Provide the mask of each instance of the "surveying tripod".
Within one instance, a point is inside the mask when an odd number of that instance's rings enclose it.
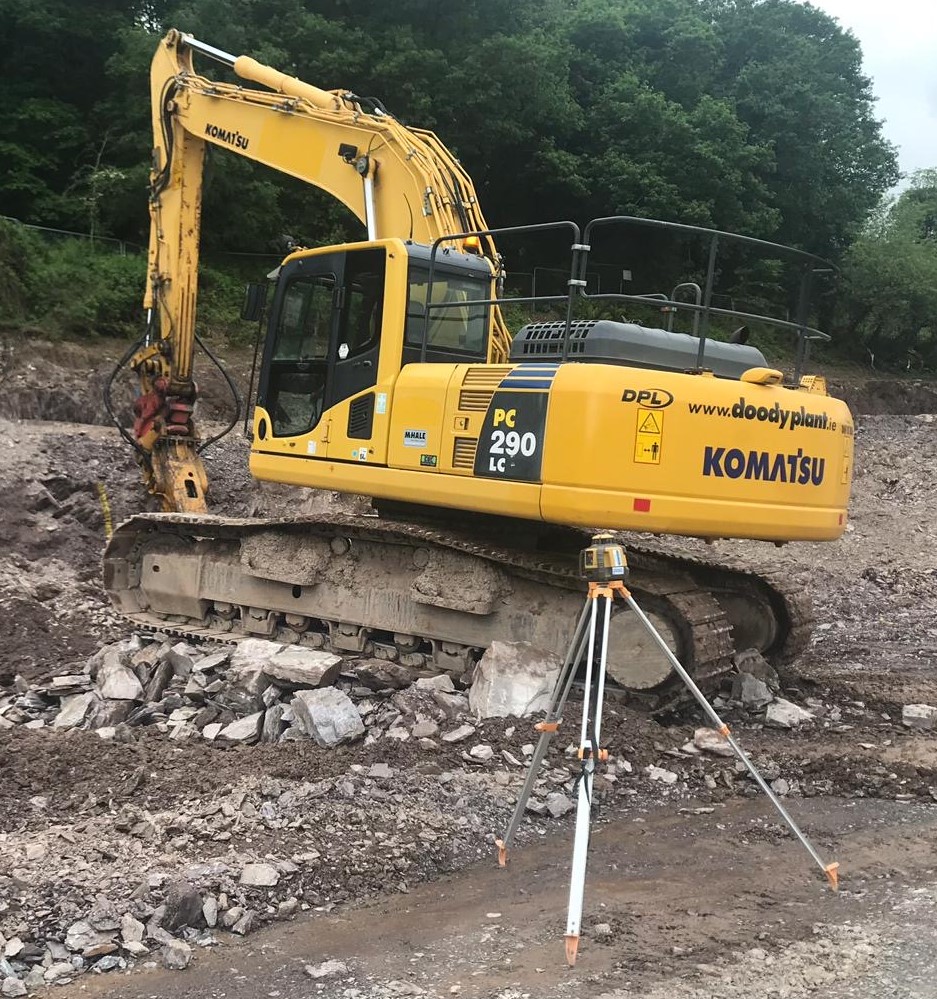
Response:
[[[624,548],[609,534],[597,534],[580,554],[580,573],[588,585],[586,599],[552,694],[545,720],[534,727],[541,732],[515,810],[503,839],[497,839],[499,865],[504,866],[551,739],[561,723],[563,710],[581,664],[585,662],[583,703],[578,754],[582,769],[577,780],[577,807],[565,946],[568,966],[575,965],[579,944],[586,872],[595,764],[608,760],[608,752],[600,743],[607,665],[609,626],[614,599],[619,598],[637,617],[719,733],[724,738],[836,891],[838,887],[838,862],[826,864],[690,676],[627,589],[628,568]]]

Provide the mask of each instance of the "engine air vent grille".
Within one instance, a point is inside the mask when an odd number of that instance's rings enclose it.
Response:
[[[566,326],[565,321],[543,322],[529,324],[523,328],[515,343],[520,342],[521,350],[512,350],[512,357],[519,353],[522,357],[539,356],[557,356],[561,354],[563,338]],[[570,325],[568,352],[570,356],[584,353],[584,341],[596,324],[597,320],[575,320]]]
[[[502,379],[508,375],[513,369],[512,365],[482,365],[469,367],[466,372],[463,379],[463,387],[485,387],[496,388]]]
[[[350,404],[347,428],[347,438],[369,440],[372,435],[374,407],[374,392],[357,398]]]
[[[459,410],[477,412],[486,412],[493,396],[494,389],[482,389],[472,390],[463,389],[460,393],[458,406]]]
[[[474,468],[474,463],[477,446],[477,439],[473,438],[456,437],[454,441],[452,462],[453,468],[459,468],[470,469]]]
[[[492,365],[470,367],[464,375],[458,403],[459,410],[473,412],[485,412],[489,406],[492,396],[502,380],[513,371],[513,366]]]

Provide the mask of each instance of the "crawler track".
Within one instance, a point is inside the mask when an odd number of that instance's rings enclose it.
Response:
[[[419,670],[444,670],[459,676],[471,670],[483,650],[494,640],[523,640],[564,655],[585,589],[577,569],[578,550],[589,540],[586,533],[562,528],[553,535],[548,552],[531,551],[520,534],[512,545],[503,536],[480,538],[474,522],[472,533],[418,523],[342,515],[270,520],[146,513],[126,521],[114,534],[105,553],[105,586],[117,608],[138,626],[199,638],[258,636],[395,660]],[[811,619],[802,600],[775,579],[628,544],[631,590],[689,671],[704,689],[730,668],[735,647],[756,647],[772,660],[788,660],[805,644]],[[661,654],[627,611],[612,618],[608,662],[612,676],[652,710],[662,710],[679,698],[681,687]]]

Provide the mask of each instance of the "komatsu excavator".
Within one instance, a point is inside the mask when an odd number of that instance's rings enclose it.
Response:
[[[498,309],[503,266],[493,238],[510,230],[489,230],[469,176],[433,133],[403,126],[377,101],[317,88],[243,56],[235,57],[173,29],[161,42],[152,63],[153,154],[145,334],[125,358],[140,381],[133,431],[121,430],[137,451],[146,486],[166,512],[137,515],[116,530],[105,553],[105,586],[120,611],[140,625],[196,637],[263,636],[466,675],[494,639],[522,641],[562,655],[583,598],[576,560],[586,529],[782,542],[834,540],[844,532],[852,469],[853,421],[845,404],[827,395],[823,378],[799,374],[812,340],[827,337],[806,325],[806,307],[791,321],[715,309],[711,297],[718,247],[731,239],[795,259],[808,285],[819,258],[749,238],[647,220],[617,218],[519,228],[567,231],[571,240],[569,291],[558,304],[565,321],[530,323],[511,336]],[[291,252],[277,271],[253,415],[250,472],[261,480],[370,496],[379,515],[236,520],[206,513],[207,484],[193,412],[196,396],[193,363],[203,161],[207,144],[269,166],[331,193],[367,226],[367,241]],[[789,659],[803,647],[811,624],[804,595],[780,578],[666,553],[660,545],[630,539],[631,590],[697,682],[704,686],[731,666],[734,651],[755,648],[773,661]],[[600,228],[620,224],[665,227],[710,241],[708,280],[688,305],[671,296],[605,296],[692,313],[695,334],[574,316],[573,300],[585,295],[589,244]],[[675,681],[668,664],[625,612],[611,622],[609,669],[617,681],[653,708],[668,704]],[[739,315],[791,330],[798,338],[798,370],[788,383],[754,346],[707,336],[713,316]],[[210,79],[194,71],[193,53],[227,65],[247,86]],[[248,314],[262,311],[255,293]]]

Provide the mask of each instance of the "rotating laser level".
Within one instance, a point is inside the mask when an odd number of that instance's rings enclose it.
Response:
[[[593,536],[591,544],[580,552],[580,572],[584,579],[591,583],[607,583],[614,580],[627,581],[629,573],[624,547],[615,540],[612,534],[601,533]]]
[[[535,725],[540,734],[514,813],[503,839],[496,840],[501,867],[506,865],[507,857],[553,734],[558,730],[564,707],[575,679],[584,666],[584,691],[578,755],[582,770],[576,779],[577,807],[566,936],[566,961],[571,967],[576,961],[580,938],[590,826],[594,774],[597,763],[608,761],[608,752],[600,743],[607,668],[608,632],[613,603],[617,597],[635,615],[710,720],[716,732],[722,736],[828,880],[834,891],[838,886],[838,862],[826,864],[722,720],[637,603],[626,586],[628,566],[624,547],[609,533],[594,534],[591,544],[580,552],[580,572],[588,584],[587,595],[564,662],[553,691],[545,720]]]

